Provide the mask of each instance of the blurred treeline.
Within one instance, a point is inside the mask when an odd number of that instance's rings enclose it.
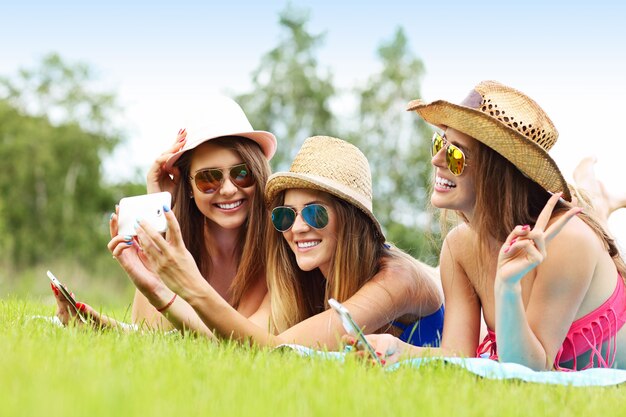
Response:
[[[35,69],[21,69],[16,75],[0,77],[0,159],[4,163],[0,173],[0,284],[13,292],[29,291],[29,286],[20,281],[32,279],[40,287],[45,287],[41,272],[51,265],[73,276],[69,279],[91,297],[95,288],[108,288],[111,300],[101,293],[89,301],[114,302],[113,297],[130,292],[122,272],[105,247],[109,239],[108,218],[115,204],[122,196],[144,193],[145,187],[142,181],[112,184],[103,179],[103,162],[125,138],[125,132],[114,125],[120,112],[114,93],[98,91],[92,69],[82,63],[68,63],[56,54],[49,54]],[[373,172],[375,212],[386,231],[388,240],[428,263],[436,264],[438,257],[438,236],[427,204],[431,173],[429,149],[429,130],[415,115],[405,111],[407,101],[420,97],[420,81],[424,71],[423,62],[412,52],[404,31],[400,28],[376,49],[381,69],[348,90],[335,88],[331,70],[318,60],[318,53],[324,42],[324,34],[312,34],[307,28],[309,17],[306,11],[288,7],[278,16],[282,34],[277,45],[264,54],[252,75],[252,89],[236,96],[255,128],[274,132],[279,140],[279,150],[272,162],[274,170],[286,170],[305,137],[319,134],[335,136],[356,144],[368,156]]]

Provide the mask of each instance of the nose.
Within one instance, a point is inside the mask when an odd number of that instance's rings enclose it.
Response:
[[[445,157],[447,146],[443,146],[431,159],[431,164],[435,167],[441,168],[445,168],[446,166]]]
[[[230,196],[234,195],[237,191],[238,190],[236,186],[233,183],[230,178],[230,176],[226,177],[228,178],[225,178],[220,188],[220,195],[225,196]]]
[[[296,216],[294,223],[291,229],[294,233],[302,233],[306,232],[310,230],[310,226],[304,221],[300,213],[299,212]]]

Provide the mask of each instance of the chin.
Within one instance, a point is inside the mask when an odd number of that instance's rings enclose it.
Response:
[[[298,267],[303,271],[305,272],[309,272],[317,268],[317,266],[315,265],[311,265],[310,263],[306,262],[304,263],[298,263]]]
[[[317,262],[315,262],[310,259],[300,259],[296,256],[296,262],[298,266],[302,271],[309,272],[315,269],[319,266]]]
[[[440,209],[446,209],[448,208],[438,197],[433,195],[430,201],[432,206],[433,206]]]
[[[221,219],[221,221],[214,221],[215,224],[224,229],[233,229],[240,228],[245,222],[245,218],[243,219]]]

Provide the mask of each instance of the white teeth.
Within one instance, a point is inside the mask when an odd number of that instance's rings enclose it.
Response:
[[[240,200],[233,203],[225,204],[218,203],[216,204],[219,208],[224,209],[233,209],[240,206],[242,203],[243,205],[243,200]]]
[[[443,188],[447,188],[449,189],[457,187],[455,183],[451,181],[440,177],[436,177],[436,185]]]
[[[307,248],[316,246],[321,242],[319,241],[308,241],[304,242],[297,242],[298,249],[299,248]]]

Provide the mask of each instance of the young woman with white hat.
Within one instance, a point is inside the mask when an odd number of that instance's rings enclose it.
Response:
[[[357,323],[370,331],[391,332],[412,343],[438,344],[443,316],[441,287],[434,269],[417,261],[401,251],[386,244],[381,228],[372,211],[371,176],[367,159],[355,146],[335,138],[318,136],[305,140],[289,171],[271,175],[266,186],[265,197],[272,210],[273,229],[268,230],[268,253],[266,269],[269,292],[263,304],[255,316],[265,318],[256,322],[247,319],[222,298],[194,267],[194,262],[181,237],[176,217],[167,211],[170,233],[167,241],[148,225],[141,222],[137,230],[140,244],[151,266],[167,286],[192,306],[207,327],[224,336],[271,346],[287,343],[296,343],[316,347],[336,348],[345,331],[337,314],[328,308],[328,298],[335,298],[344,303]]]
[[[556,164],[548,152],[559,137],[556,129],[544,111],[530,98],[517,90],[492,81],[479,83],[460,105],[441,100],[428,103],[417,100],[410,103],[408,109],[417,112],[424,120],[443,129],[444,134],[434,133],[432,144],[432,163],[435,169],[434,189],[430,200],[435,207],[456,211],[462,222],[447,234],[442,248],[440,269],[446,302],[446,316],[441,348],[426,352],[390,337],[374,335],[367,337],[390,363],[407,356],[433,355],[498,358],[502,361],[518,363],[537,370],[564,369],[580,369],[590,367],[626,367],[626,295],[624,282],[626,267],[615,244],[589,210],[585,212],[571,204],[570,190]],[[489,330],[483,342],[479,341],[481,312]]]
[[[195,270],[215,288],[220,297],[244,316],[249,318],[258,309],[267,291],[265,280],[265,240],[263,236],[268,222],[262,193],[270,173],[269,160],[276,151],[276,139],[272,133],[254,130],[239,105],[226,97],[218,97],[209,101],[198,124],[180,131],[176,143],[156,159],[147,175],[148,194],[168,190],[173,196],[173,210],[180,222],[181,237],[193,257]],[[112,239],[107,246],[137,288],[132,310],[132,322],[168,330],[172,324],[179,329],[191,329],[212,336],[191,307],[165,286],[156,273],[145,266],[145,259],[136,241],[130,236],[117,236],[117,212],[111,216],[110,226]],[[93,316],[98,325],[114,326],[119,323],[100,315],[87,305],[80,306]]]

